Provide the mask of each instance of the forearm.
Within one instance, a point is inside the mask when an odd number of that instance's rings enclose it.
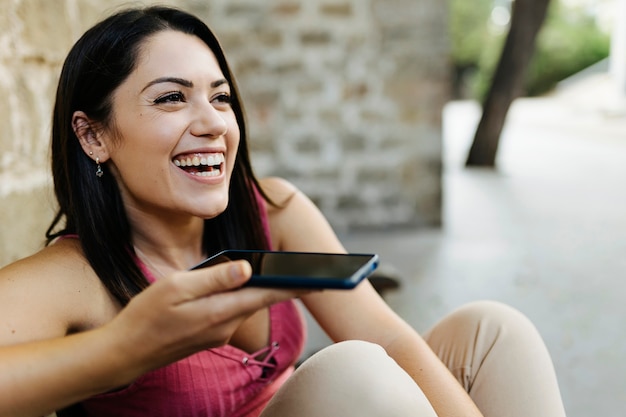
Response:
[[[462,386],[434,353],[423,339],[411,330],[407,330],[385,347],[388,353],[416,382],[429,400],[439,417],[482,417],[481,413]]]
[[[129,383],[138,376],[141,371],[131,365],[122,345],[107,334],[105,329],[101,328],[95,330],[60,338],[4,347],[0,349],[0,415],[21,416],[41,416],[91,396]]]
[[[114,319],[99,328],[65,337],[0,347],[0,416],[40,416],[93,395],[126,385],[144,373],[192,354],[200,350],[225,344],[244,320],[259,309],[301,295],[301,291],[249,288],[239,289],[250,278],[251,270],[249,263],[239,261],[190,272],[182,272],[159,280],[133,299]]]

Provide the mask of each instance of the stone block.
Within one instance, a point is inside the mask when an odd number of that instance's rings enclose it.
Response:
[[[321,17],[340,18],[346,18],[351,16],[353,12],[353,8],[351,2],[329,2],[325,3],[322,3],[319,8]]]
[[[332,38],[331,34],[325,31],[321,30],[316,30],[310,29],[302,32],[299,37],[301,44],[305,47],[317,46],[322,46],[327,45],[331,42]]]
[[[279,18],[292,18],[296,15],[302,10],[302,6],[301,1],[280,1],[279,4],[275,5],[271,11],[272,15],[274,15]]]

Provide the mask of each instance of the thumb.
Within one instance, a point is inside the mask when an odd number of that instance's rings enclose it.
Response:
[[[179,302],[183,302],[205,297],[212,294],[233,290],[242,286],[250,277],[252,273],[252,269],[249,263],[244,260],[238,260],[223,263],[196,270],[177,273],[176,276],[181,278],[175,279],[178,292],[180,297]]]

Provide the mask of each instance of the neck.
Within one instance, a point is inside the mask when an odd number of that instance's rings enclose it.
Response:
[[[206,257],[203,248],[202,241],[204,226],[204,221],[199,218],[194,218],[189,223],[175,225],[151,222],[137,222],[133,227],[133,245],[138,256],[152,271],[157,276],[163,276],[168,275],[175,271],[185,270],[198,263]]]
[[[132,235],[132,242],[139,257],[150,270],[158,277],[171,274],[172,272],[185,270],[197,264],[206,257],[203,248],[204,220],[202,218],[178,211],[158,209],[154,207],[148,207],[134,203],[132,199],[128,198],[131,203],[124,204],[131,227]]]

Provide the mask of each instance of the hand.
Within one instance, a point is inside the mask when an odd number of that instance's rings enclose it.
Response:
[[[136,370],[140,373],[168,364],[201,350],[226,344],[243,321],[257,310],[278,302],[303,295],[308,291],[300,290],[284,290],[241,287],[251,276],[251,266],[245,261],[235,261],[193,271],[179,272],[156,282],[134,298],[113,321],[106,325],[110,333],[119,340],[121,350],[134,361],[132,367],[139,366]]]

